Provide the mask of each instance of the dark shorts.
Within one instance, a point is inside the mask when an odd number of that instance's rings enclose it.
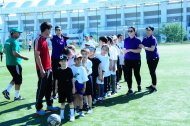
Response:
[[[60,60],[54,59],[51,60],[52,65],[53,79],[53,80],[57,80],[58,77],[57,70],[60,66],[59,61]]]
[[[3,52],[0,52],[0,55],[3,55]]]
[[[59,103],[63,103],[66,102],[66,99],[68,103],[69,103],[73,102],[74,98],[73,100],[72,87],[73,89],[72,84],[71,82],[71,84],[59,83],[58,84],[58,89],[59,101],[58,99]]]
[[[82,91],[84,87],[84,84],[81,84],[77,82],[79,81],[75,81],[76,94],[84,95],[84,93]]]
[[[92,95],[93,94],[92,81],[92,76],[88,76],[88,80],[89,79],[86,83],[86,86],[85,95]]]
[[[22,84],[22,69],[21,65],[7,65],[7,68],[13,78],[12,80],[15,84],[20,85]]]

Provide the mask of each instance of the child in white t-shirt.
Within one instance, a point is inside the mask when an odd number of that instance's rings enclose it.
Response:
[[[80,54],[76,55],[74,61],[75,61],[75,65],[74,65],[71,67],[74,77],[75,86],[76,90],[74,104],[76,109],[77,106],[79,106],[79,115],[80,117],[84,117],[84,115],[82,111],[83,107],[83,96],[85,92],[86,88],[86,82],[88,81],[88,77],[86,69],[82,66],[81,67],[82,60],[82,56],[83,55]]]
[[[102,45],[101,52],[101,54],[99,54],[96,56],[101,62],[101,69],[103,70],[98,72],[100,73],[98,78],[97,79],[98,88],[100,100],[103,100],[104,94],[107,93],[108,88],[109,86],[109,82],[108,80],[110,76],[110,70],[109,72],[110,62],[110,57],[108,55],[109,49],[108,45],[104,44],[106,45]]]
[[[89,51],[90,53],[89,49],[85,48],[81,50],[82,58],[82,65],[85,69],[88,75],[88,81],[86,83],[86,90],[84,96],[85,101],[87,106],[86,108],[87,110],[87,114],[90,114],[92,111],[92,96],[93,92],[92,85],[92,75],[91,77],[92,71],[92,62],[88,59]]]
[[[117,38],[116,36],[113,36],[113,38],[110,38],[109,36],[108,41],[110,41],[110,46],[109,50],[110,49],[109,51],[111,63],[110,66],[111,79],[110,83],[112,88],[112,90],[111,94],[115,94],[116,92],[116,77],[117,65],[118,55],[118,51],[116,46]],[[108,96],[110,95],[109,93]]]

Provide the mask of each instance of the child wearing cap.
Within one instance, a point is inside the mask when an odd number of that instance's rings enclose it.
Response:
[[[75,89],[76,89],[74,101],[75,109],[78,105],[79,107],[79,115],[80,117],[84,117],[84,115],[82,111],[83,105],[83,96],[85,92],[86,88],[86,83],[88,80],[88,75],[86,70],[82,65],[81,67],[82,61],[82,56],[81,54],[77,54],[74,59],[75,64],[71,67],[74,77]]]
[[[92,62],[88,59],[89,51],[90,53],[89,49],[85,48],[81,50],[82,58],[83,56],[82,61],[82,65],[85,69],[87,71],[88,77],[88,81],[86,83],[86,89],[85,94],[84,96],[87,107],[87,114],[90,114],[92,111],[92,96],[93,92],[92,85],[92,75],[91,77],[92,71]]]
[[[62,55],[61,54],[59,63],[61,67],[60,66],[57,70],[58,80],[58,91],[59,99],[59,103],[61,103],[61,107],[60,114],[61,119],[64,119],[64,115],[65,103],[66,99],[69,104],[70,110],[70,121],[74,121],[75,119],[74,112],[73,95],[75,92],[74,78],[73,75],[71,68],[68,67],[68,59],[66,55]]]

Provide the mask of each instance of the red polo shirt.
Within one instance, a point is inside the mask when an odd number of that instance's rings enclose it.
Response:
[[[34,44],[34,49],[35,51],[39,51],[40,52],[40,56],[43,68],[45,69],[43,70],[47,70],[51,68],[51,62],[49,52],[48,44],[46,40],[46,38],[41,35],[40,35],[35,39]],[[40,70],[38,65],[37,64],[36,62],[36,69],[39,70]]]

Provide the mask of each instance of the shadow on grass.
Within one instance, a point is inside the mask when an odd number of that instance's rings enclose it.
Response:
[[[1,103],[0,101],[0,106],[3,106],[11,103],[15,101],[2,101]]]
[[[124,104],[129,102],[133,100],[135,100],[141,98],[146,95],[149,95],[150,94],[149,91],[145,91],[143,92],[134,92],[134,94],[130,95],[126,96],[128,95],[120,95],[115,97],[111,97],[107,99],[106,99],[101,103],[97,103],[96,107],[97,106],[103,106],[108,107],[118,104]]]

